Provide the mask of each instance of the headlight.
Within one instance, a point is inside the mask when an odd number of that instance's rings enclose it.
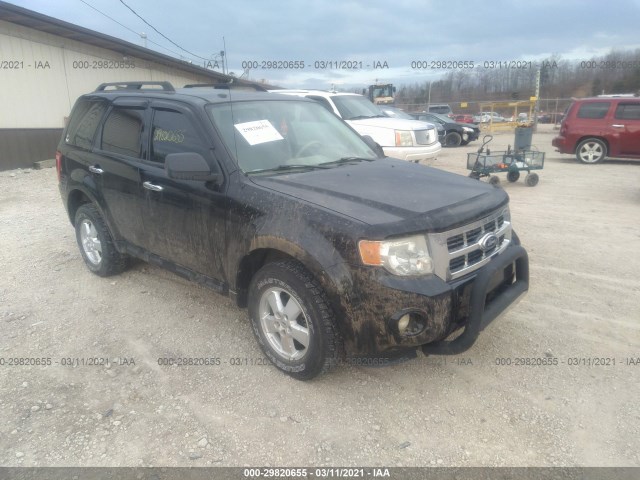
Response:
[[[413,140],[412,136],[411,131],[403,131],[395,130],[395,136],[396,146],[413,146]]]
[[[504,219],[504,221],[509,222],[511,222],[510,210],[508,206],[501,212],[501,213]]]
[[[462,127],[463,131],[471,133],[469,132],[473,132],[473,129],[468,127]]]
[[[375,241],[361,240],[358,245],[362,260],[365,265],[381,266],[391,273],[400,276],[423,275],[433,273],[434,269],[432,260],[429,253],[425,235],[415,235],[413,236],[397,239],[381,241]]]

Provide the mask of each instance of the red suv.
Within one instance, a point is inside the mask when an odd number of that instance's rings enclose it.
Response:
[[[597,163],[608,157],[632,158],[640,159],[640,98],[619,97],[576,99],[569,107],[562,122],[559,135],[553,139],[552,144],[560,153],[566,153],[575,154],[579,161],[590,164]]]

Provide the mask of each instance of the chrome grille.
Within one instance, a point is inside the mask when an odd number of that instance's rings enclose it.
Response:
[[[416,143],[420,145],[429,145],[435,142],[436,137],[434,129],[429,129],[425,130],[414,130],[415,139]]]
[[[435,234],[429,234],[430,247],[434,260],[436,274],[446,280],[455,279],[473,272],[488,262],[491,258],[505,249],[511,241],[511,224],[508,209],[503,208],[482,219],[449,231]],[[493,233],[497,238],[495,245],[481,246],[481,242],[489,233]]]

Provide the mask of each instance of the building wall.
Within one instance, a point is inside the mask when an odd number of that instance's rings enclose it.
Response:
[[[100,83],[120,81],[168,81],[178,88],[188,83],[211,83],[211,78],[131,56],[124,57],[122,53],[97,47],[0,20],[0,147],[0,170],[29,166],[35,161],[54,157],[56,147],[64,122],[78,96],[94,90]],[[58,132],[54,142],[52,132]]]

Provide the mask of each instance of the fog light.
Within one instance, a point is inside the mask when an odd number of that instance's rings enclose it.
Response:
[[[403,312],[399,312],[391,318],[389,326],[394,333],[402,337],[411,337],[422,333],[426,329],[427,321],[424,312],[416,311],[405,311]]]
[[[409,325],[411,319],[410,314],[405,314],[399,319],[398,324],[398,330],[400,334],[400,335],[404,335],[406,330]]]

